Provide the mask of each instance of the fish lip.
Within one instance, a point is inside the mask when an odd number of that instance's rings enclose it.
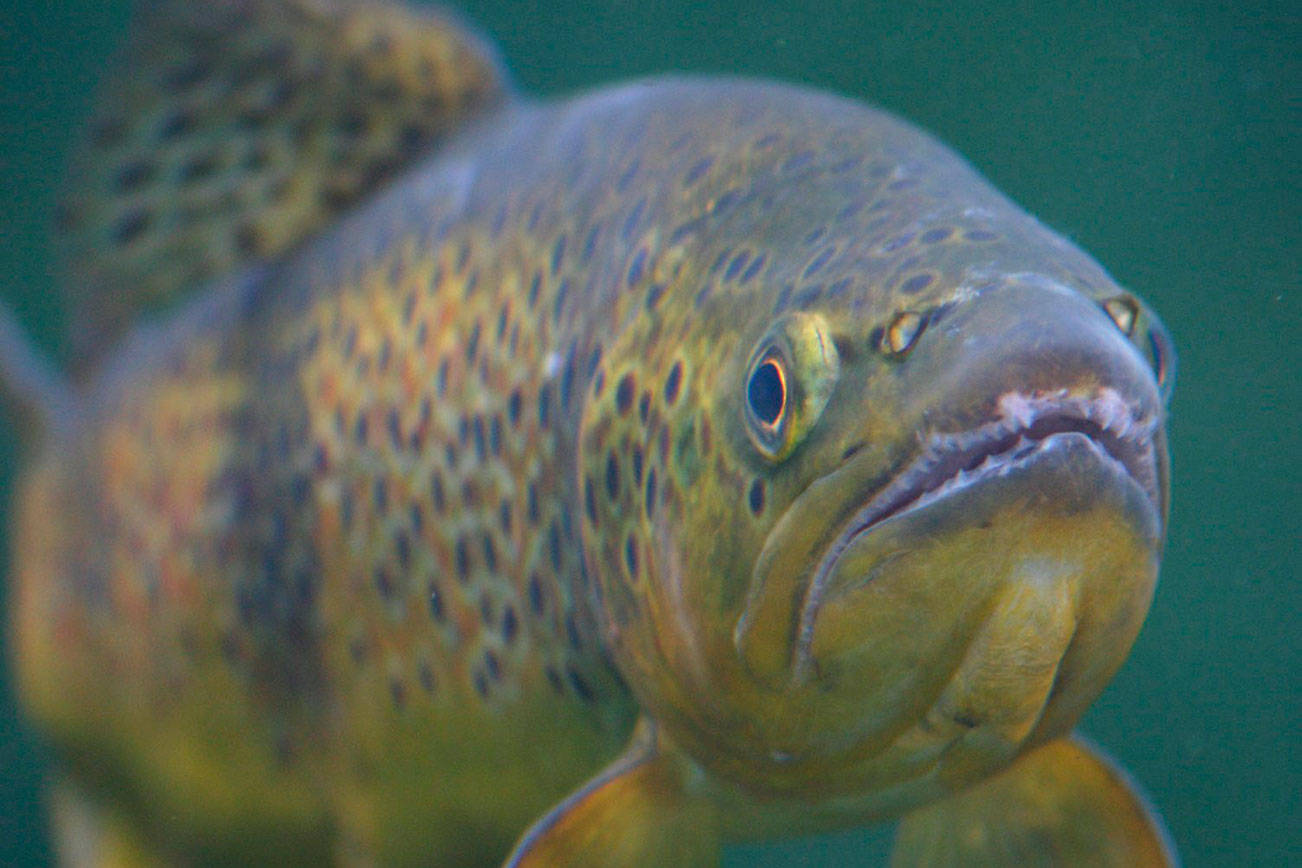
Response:
[[[1162,420],[1128,402],[1114,389],[1103,388],[1090,397],[1072,396],[1065,391],[1026,393],[1011,391],[996,400],[997,418],[970,430],[954,433],[934,433],[925,439],[922,451],[850,517],[825,551],[808,585],[799,620],[793,676],[800,681],[808,674],[814,625],[827,582],[842,554],[856,539],[887,521],[925,508],[949,495],[1019,468],[1063,435],[1084,435],[1102,459],[1113,461],[1143,490],[1152,509],[1160,516],[1164,511],[1156,436]]]

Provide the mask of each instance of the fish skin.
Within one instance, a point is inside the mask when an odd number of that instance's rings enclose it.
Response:
[[[22,485],[16,547],[16,669],[25,706],[83,779],[128,793],[133,814],[163,850],[242,858],[274,845],[294,856],[364,852],[384,863],[498,860],[529,821],[611,759],[627,739],[639,707],[671,726],[691,752],[719,746],[690,740],[701,719],[731,722],[724,698],[698,693],[733,637],[712,629],[672,661],[650,659],[648,623],[690,636],[696,613],[676,603],[733,613],[744,603],[749,567],[786,506],[828,471],[827,457],[864,441],[882,475],[899,466],[917,439],[888,414],[867,416],[769,466],[747,444],[736,396],[751,346],[780,315],[816,310],[836,328],[843,357],[872,356],[899,311],[931,312],[967,303],[1029,273],[1099,302],[1121,292],[1095,261],[1024,214],[930,137],[878,110],[798,88],[733,80],[656,79],[549,104],[517,104],[485,120],[385,193],[281,262],[217,288],[166,328],[138,335],[87,388],[75,430],[47,444]],[[722,568],[718,584],[682,572],[704,548]],[[716,532],[681,550],[679,535],[706,526]],[[959,407],[947,420],[977,421],[979,410]],[[900,366],[885,358],[876,376],[889,381]]]

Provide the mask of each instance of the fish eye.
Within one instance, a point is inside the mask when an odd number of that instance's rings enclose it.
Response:
[[[792,452],[814,426],[827,402],[839,372],[839,356],[825,321],[817,314],[798,312],[786,315],[777,321],[760,340],[751,354],[743,387],[742,401],[746,431],[753,446],[768,461],[779,461]]]
[[[752,370],[747,386],[747,394],[748,408],[760,424],[767,428],[775,429],[780,426],[785,413],[787,398],[786,375],[780,359],[776,357],[768,357]]]

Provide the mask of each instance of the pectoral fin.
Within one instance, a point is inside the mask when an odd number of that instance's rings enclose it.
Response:
[[[692,794],[688,763],[657,745],[654,726],[644,721],[639,726],[626,752],[549,812],[524,834],[506,863],[509,868],[532,868],[536,866],[609,866],[716,866],[721,854],[717,828],[706,801]]]
[[[1168,866],[1179,864],[1162,822],[1125,773],[1084,740],[1074,737],[1051,742],[1027,754],[998,776],[954,796],[915,811],[901,821],[892,858],[893,866],[936,865]]]

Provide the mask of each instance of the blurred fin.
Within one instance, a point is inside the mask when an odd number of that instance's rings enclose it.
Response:
[[[916,810],[901,820],[892,857],[892,866],[1053,866],[1076,865],[1113,866],[1173,866],[1179,863],[1163,823],[1127,774],[1086,741],[1075,736],[1055,741],[1031,751],[998,776],[951,797]]]
[[[451,132],[508,96],[508,85],[491,46],[443,11],[387,0],[137,0],[129,42],[99,89],[93,118],[73,153],[56,231],[70,318],[73,372],[78,373],[106,351],[143,312],[164,308],[212,277],[282,253],[439,144]]]
[[[49,798],[52,829],[58,864],[70,868],[163,868],[172,862],[153,852],[138,829],[124,816],[95,802],[70,778],[60,778],[50,787]]]
[[[504,868],[539,868],[564,865],[573,868],[633,868],[637,866],[675,866],[689,868],[719,865],[721,852],[717,829],[704,802],[689,793],[688,773],[680,759],[659,749],[652,723],[641,721],[626,752],[527,830],[506,862]]]
[[[71,386],[57,369],[37,348],[8,308],[0,304],[0,409],[15,419],[20,433],[25,441],[32,442],[66,428],[72,418],[74,402]]]

